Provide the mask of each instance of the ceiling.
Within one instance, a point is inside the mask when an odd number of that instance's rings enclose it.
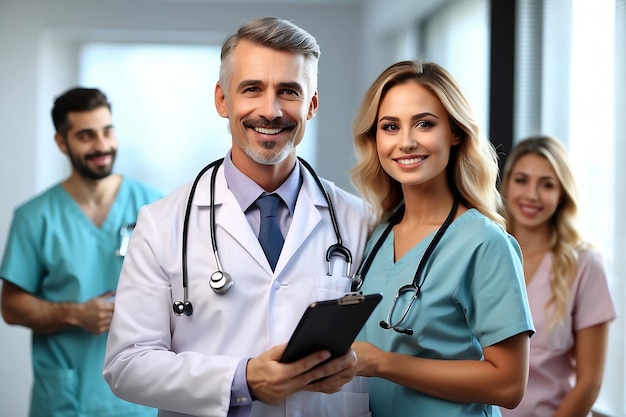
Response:
[[[259,6],[264,5],[308,5],[312,6],[319,5],[352,5],[366,1],[364,0],[153,0],[151,1],[170,2],[186,2],[195,3],[218,4],[238,4],[255,5]]]

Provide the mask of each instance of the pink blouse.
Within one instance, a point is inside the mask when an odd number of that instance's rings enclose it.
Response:
[[[528,285],[527,290],[536,333],[530,340],[530,369],[528,385],[524,398],[515,410],[500,409],[503,417],[551,417],[575,383],[574,333],[579,330],[613,320],[616,316],[616,311],[609,291],[603,259],[599,253],[590,249],[584,249],[579,252],[578,268],[572,289],[571,300],[566,314],[560,323],[551,332],[549,328],[549,319],[545,314],[545,305],[551,294],[550,281],[553,253],[546,254],[533,278]]]

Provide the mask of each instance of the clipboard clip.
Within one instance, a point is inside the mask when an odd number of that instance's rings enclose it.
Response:
[[[364,301],[365,297],[362,292],[352,292],[354,293],[349,293],[342,297],[343,298],[338,299],[338,304],[341,305],[347,305],[356,304],[360,303]]]

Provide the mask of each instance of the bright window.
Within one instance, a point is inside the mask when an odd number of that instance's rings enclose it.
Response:
[[[489,5],[486,0],[466,0],[461,2],[451,2],[428,18],[422,25],[424,38],[422,43],[424,50],[420,51],[421,56],[438,63],[447,69],[460,85],[468,99],[475,113],[483,135],[487,138],[489,122],[488,106],[489,100]]]
[[[625,140],[623,130],[617,128],[616,114],[623,114],[624,109],[618,110],[618,103],[624,103],[624,80],[616,77],[616,63],[624,61],[624,48],[616,45],[620,38],[617,28],[624,25],[624,0],[571,1],[547,0],[540,3],[533,0],[520,0],[518,4],[520,36],[516,106],[516,139],[540,133],[556,136],[567,145],[579,191],[579,221],[585,240],[590,242],[602,253],[605,260],[611,288],[618,311],[618,319],[611,324],[608,356],[601,396],[593,409],[611,417],[626,416],[625,352],[624,307],[626,303],[626,288],[624,279],[626,242],[621,238],[619,213],[623,210],[624,190],[618,179],[621,161],[626,157],[626,148],[620,144]]]

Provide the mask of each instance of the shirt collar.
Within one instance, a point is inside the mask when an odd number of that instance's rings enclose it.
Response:
[[[223,163],[225,179],[228,187],[244,212],[252,205],[259,196],[266,192],[255,182],[239,170],[233,163],[231,159],[231,153],[230,149],[225,158]],[[292,216],[294,211],[297,198],[302,182],[301,170],[297,162],[295,167],[287,178],[283,183],[274,193],[278,194],[288,207],[289,211]]]

